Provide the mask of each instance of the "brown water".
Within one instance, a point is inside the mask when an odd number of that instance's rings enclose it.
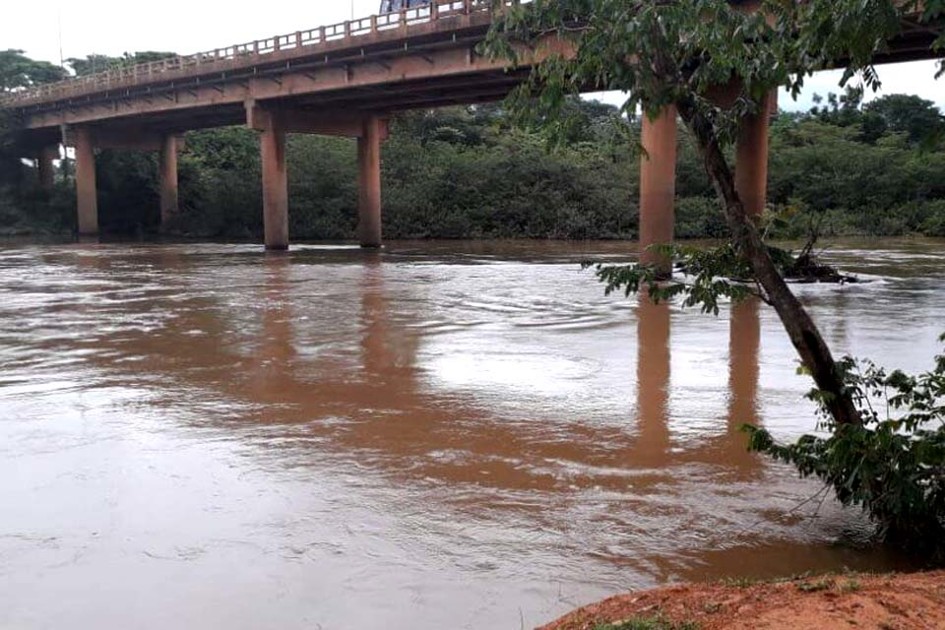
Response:
[[[787,340],[769,309],[746,306],[717,318],[610,297],[575,264],[586,256],[621,259],[628,245],[401,243],[378,255],[340,247],[299,247],[288,256],[266,256],[254,245],[4,245],[0,255],[0,628],[522,628],[549,620],[574,606],[623,590],[679,580],[782,575],[815,569],[903,567],[898,558],[837,543],[862,538],[868,529],[859,515],[816,497],[820,486],[744,451],[741,423],[757,421],[786,439],[815,428]],[[927,368],[945,324],[945,242],[847,243],[828,258],[873,280],[869,284],[798,289],[835,347],[909,369]]]

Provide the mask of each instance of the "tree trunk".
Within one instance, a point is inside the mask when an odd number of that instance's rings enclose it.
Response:
[[[845,388],[830,350],[812,319],[788,286],[770,257],[768,250],[752,217],[747,214],[736,190],[734,176],[721,150],[714,127],[691,99],[683,99],[677,105],[680,116],[695,136],[707,173],[724,206],[726,218],[732,232],[734,241],[741,253],[751,265],[756,278],[776,311],[792,343],[819,389],[826,395],[825,403],[837,424],[860,424],[862,420],[849,393]]]

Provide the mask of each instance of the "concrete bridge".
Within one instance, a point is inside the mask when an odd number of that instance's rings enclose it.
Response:
[[[98,233],[95,148],[159,150],[161,220],[168,220],[178,209],[177,157],[183,133],[196,129],[244,124],[259,132],[263,183],[265,242],[267,249],[288,248],[288,197],[285,140],[287,132],[338,135],[358,138],[359,188],[359,237],[363,247],[381,246],[381,144],[388,134],[387,117],[396,111],[501,99],[527,75],[531,63],[554,50],[562,51],[561,42],[550,40],[546,50],[536,51],[518,67],[477,55],[476,50],[493,21],[490,3],[479,0],[433,0],[429,5],[140,65],[124,67],[5,96],[0,106],[16,110],[22,120],[24,152],[37,159],[41,184],[50,186],[60,143],[75,149],[78,223],[79,234]],[[644,120],[640,212],[640,246],[673,240],[676,149],[676,112],[667,111],[655,121]],[[736,170],[739,189],[749,210],[761,213],[766,197],[769,116],[764,114],[745,121],[738,144]],[[892,43],[881,63],[928,58],[937,32],[917,23],[906,25],[902,38]]]

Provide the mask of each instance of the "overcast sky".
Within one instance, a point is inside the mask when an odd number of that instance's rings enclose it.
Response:
[[[63,58],[82,57],[94,53],[117,56],[124,53],[147,50],[170,51],[187,54],[344,21],[354,15],[359,17],[377,13],[380,0],[311,0],[304,2],[285,0],[267,0],[261,4],[209,2],[205,0],[165,0],[155,5],[139,5],[113,0],[52,0],[14,3],[4,9],[4,19],[0,24],[0,48],[22,49],[32,58],[47,60],[58,64],[60,59],[60,22]],[[945,80],[934,81],[934,63],[924,62],[886,66],[881,69],[885,93],[917,94],[934,102],[945,110]],[[839,73],[821,73],[812,78],[798,103],[793,102],[787,94],[782,95],[780,106],[785,109],[808,109],[814,93],[840,92],[838,85]],[[618,103],[620,95],[608,95],[604,100]]]

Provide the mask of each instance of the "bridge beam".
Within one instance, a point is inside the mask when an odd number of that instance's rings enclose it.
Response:
[[[327,113],[286,106],[264,107],[253,100],[245,102],[247,127],[261,132],[271,125],[273,117],[277,117],[284,131],[289,134],[304,134],[356,138],[365,135],[365,116],[359,113],[349,114]],[[386,140],[389,134],[387,119],[379,119],[379,126],[381,141]]]
[[[160,206],[162,227],[166,226],[178,214],[179,208],[178,163],[178,138],[173,135],[166,135],[162,139],[159,161]]]
[[[49,146],[41,149],[37,158],[38,178],[40,189],[46,192],[50,192],[54,186],[55,174],[54,160],[59,158],[59,146]]]
[[[358,233],[361,246],[365,248],[379,248],[382,244],[382,205],[381,182],[381,143],[385,135],[386,126],[383,120],[376,116],[370,116],[363,122],[363,132],[358,138],[359,194],[359,220]]]
[[[94,147],[101,150],[144,151],[160,151],[163,147],[163,137],[161,133],[132,128],[126,125],[118,127],[97,127],[92,130],[91,136]]]
[[[669,258],[647,250],[653,244],[671,244],[674,238],[674,209],[677,149],[677,113],[675,107],[668,106],[654,120],[644,114],[641,140],[644,151],[641,161],[639,230],[640,234],[640,259],[642,263],[656,265],[660,276],[668,277],[672,271],[672,262]]]
[[[82,235],[95,235],[99,231],[94,143],[91,130],[85,127],[77,127],[72,129],[72,136],[75,152],[75,172],[77,201],[78,233]]]

